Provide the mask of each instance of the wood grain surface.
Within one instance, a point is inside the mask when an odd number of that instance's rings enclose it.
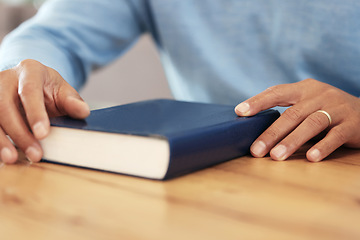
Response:
[[[305,161],[305,147],[287,161],[277,162],[267,158],[242,157],[204,170],[175,179],[162,182],[47,163],[29,164],[22,155],[16,165],[0,165],[0,239],[68,239],[201,239],[360,239],[360,150],[339,149],[325,161],[318,163],[312,163]]]

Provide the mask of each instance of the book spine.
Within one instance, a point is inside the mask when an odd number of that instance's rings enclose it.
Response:
[[[166,175],[164,179],[169,179],[211,166],[228,160],[248,154],[251,145],[255,139],[279,117],[279,114],[276,110],[271,113],[259,117],[255,117],[249,121],[236,121],[209,128],[201,129],[197,131],[193,131],[181,136],[176,136],[169,138],[170,151],[171,153],[169,167]]]

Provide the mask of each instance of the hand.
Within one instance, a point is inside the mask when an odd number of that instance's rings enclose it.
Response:
[[[86,118],[89,114],[89,107],[81,98],[77,92],[54,70],[34,60],[24,60],[20,64],[13,68],[0,73],[0,159],[6,163],[14,163],[18,158],[18,154],[15,148],[6,135],[24,152],[29,160],[35,162],[40,161],[43,153],[38,140],[45,138],[48,134],[50,129],[49,117],[61,115],[68,115],[75,118]]]
[[[277,106],[291,106],[262,134],[255,140],[250,149],[253,157],[264,157],[268,152],[273,160],[285,160],[305,143],[321,133],[326,131],[326,136],[309,149],[306,155],[308,160],[314,162],[320,161],[326,157],[336,149],[343,145],[355,148],[360,148],[360,99],[330,85],[311,79],[307,79],[298,83],[278,85],[270,88],[259,94],[241,103],[235,108],[235,112],[240,116],[250,116],[255,114],[262,110]],[[331,117],[331,123],[326,115],[318,110],[326,111]]]

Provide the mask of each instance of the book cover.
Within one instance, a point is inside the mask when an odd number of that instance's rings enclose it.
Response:
[[[279,112],[274,110],[267,110],[251,117],[238,117],[233,110],[235,106],[178,101],[174,100],[159,99],[139,102],[91,111],[90,116],[84,120],[77,120],[65,116],[51,119],[51,130],[49,136],[41,142],[44,152],[44,160],[53,162],[130,175],[160,180],[172,178],[217,164],[249,153],[250,146],[257,137],[279,117]]]

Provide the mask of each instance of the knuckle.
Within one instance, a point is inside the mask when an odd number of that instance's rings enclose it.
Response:
[[[309,78],[305,79],[299,82],[304,83],[318,83],[319,81],[312,78]]]
[[[327,85],[327,84],[324,83],[315,79],[311,78],[308,78],[303,80],[297,83],[301,84],[299,85],[303,85],[314,86],[312,87],[316,88]]]
[[[323,128],[324,124],[324,117],[320,114],[312,114],[306,119],[308,119],[308,123],[314,128]]]
[[[52,68],[48,67],[46,67],[47,71],[50,76],[52,76],[52,78],[62,78],[62,77],[59,72]]]
[[[336,127],[332,128],[330,132],[331,132],[331,133],[338,141],[343,143],[347,142],[348,138],[347,134],[345,134],[345,130],[344,132],[340,127]]]
[[[265,90],[269,93],[268,94],[272,95],[273,98],[277,100],[282,99],[283,95],[283,91],[279,88],[282,88],[278,85],[275,86],[273,86],[266,89],[268,90]]]
[[[41,64],[41,63],[35,60],[31,59],[27,59],[20,61],[21,62],[17,65],[21,68],[28,68],[36,66],[40,66]]]
[[[286,109],[282,115],[282,117],[288,120],[288,121],[295,122],[299,122],[303,120],[304,116],[301,110],[295,107],[291,107],[287,109]]]
[[[262,137],[265,139],[269,139],[278,140],[280,136],[279,130],[275,127],[271,127],[269,128],[263,133]]]
[[[327,88],[323,91],[323,95],[328,99],[330,100],[331,99],[336,99],[339,104],[338,100],[339,102],[343,97],[342,93],[337,89],[335,88],[330,87],[332,88]]]
[[[299,85],[304,86],[312,86],[312,89],[317,89],[316,92],[320,94],[324,94],[325,93],[329,90],[332,89],[336,89],[327,84],[323,82],[317,80],[315,79],[309,78],[304,80],[303,80],[299,82]]]

